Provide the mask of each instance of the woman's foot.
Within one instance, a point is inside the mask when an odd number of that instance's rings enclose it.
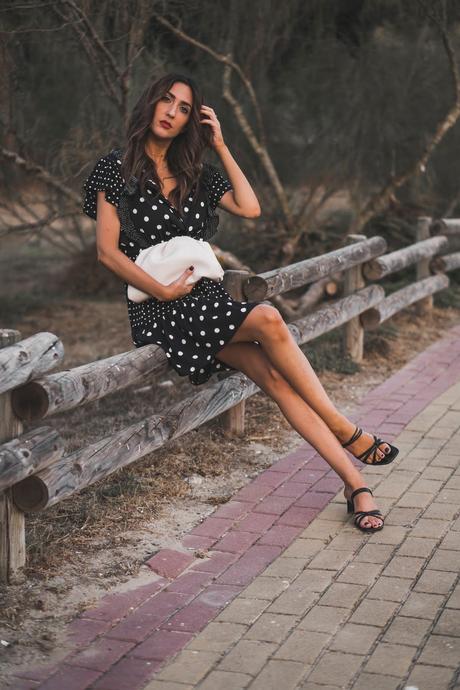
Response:
[[[373,446],[377,439],[373,435],[362,430],[347,420],[347,427],[336,436],[342,444],[345,444],[348,451],[357,458]],[[370,453],[368,457],[363,460],[368,464],[379,464],[380,461],[385,460],[392,450],[392,446],[382,440]]]
[[[373,511],[377,510],[377,506],[370,490],[360,492],[351,499],[351,497],[356,488],[367,488],[365,487],[353,487],[346,486],[344,490],[344,495],[347,501],[351,501],[353,505],[353,510],[354,514],[362,512]],[[359,528],[365,529],[376,530],[383,528],[384,521],[382,517],[370,515],[371,516],[366,516],[359,520]]]

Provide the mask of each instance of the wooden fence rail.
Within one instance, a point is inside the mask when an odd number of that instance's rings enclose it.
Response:
[[[421,241],[403,249],[393,252],[377,258],[367,263],[363,268],[364,276],[370,280],[379,280],[389,275],[399,271],[424,259],[430,258],[447,247],[448,243],[446,236],[439,236]]]
[[[436,235],[440,234],[448,236],[456,236],[460,235],[460,219],[439,219],[429,223],[430,235]]]
[[[64,455],[64,442],[57,430],[50,427],[40,427],[11,440],[0,447],[0,491],[6,489],[32,474],[36,473],[55,461]]]
[[[162,348],[153,344],[138,349],[86,364],[76,368],[38,378],[16,389],[12,394],[12,402],[15,413],[23,421],[37,421],[57,412],[69,410],[101,398],[115,391],[120,390],[148,376],[156,376],[165,372],[169,367],[168,360]],[[368,260],[386,249],[386,241],[379,236],[350,247],[346,247],[313,259],[297,263],[280,270],[280,274],[290,275],[290,284],[308,282],[321,274],[320,261],[324,259],[324,265],[334,272],[339,265],[342,269],[354,267],[359,260]],[[268,274],[248,278],[244,271],[232,272],[231,294],[238,299],[235,293],[240,294],[244,291],[246,299],[250,299],[247,293],[252,291],[246,287],[252,285],[252,281]],[[256,301],[263,301],[262,293],[268,290],[270,284],[270,295],[278,294],[269,278],[267,283],[263,277],[264,290],[259,288],[260,297],[250,298]]]
[[[17,416],[24,421],[35,421],[63,411],[73,409],[102,398],[113,392],[120,390],[148,377],[162,373],[168,369],[168,361],[162,349],[156,345],[146,345],[146,346],[60,372],[40,377],[12,391],[12,405]]]
[[[63,466],[72,467],[72,458],[79,460],[81,452],[85,455],[89,452],[98,458],[97,449],[100,444],[109,457],[113,454],[112,442],[131,434],[135,435],[138,423],[124,430],[117,435],[108,437],[86,449],[64,457],[64,450],[56,431],[48,427],[43,427],[0,447],[0,463],[5,469],[0,478],[0,489],[15,485],[15,503],[24,510],[35,510],[31,501],[17,500],[20,483],[30,487],[38,487],[37,483],[46,467],[45,475],[53,474],[57,467],[56,460],[63,458]],[[357,316],[380,302],[384,296],[384,290],[379,286],[368,286],[360,291],[314,312],[293,323],[287,325],[298,345],[306,343],[331,330],[346,323],[349,319]],[[181,434],[195,428],[232,407],[247,396],[238,397],[234,392],[230,393],[226,390],[226,377],[218,390],[220,396],[223,392],[228,405],[217,409],[217,405],[211,405],[204,416],[202,400],[198,395],[179,403],[178,410],[182,404],[190,408],[188,424],[182,430]],[[177,418],[176,407],[172,410],[161,414],[161,445],[171,439],[164,431],[171,423],[175,430],[173,438],[177,437],[177,429],[183,428],[179,423],[171,421]],[[146,449],[140,441],[136,459],[152,451],[150,434]],[[138,424],[154,424],[158,416],[154,416]],[[123,459],[120,465],[114,461],[113,471],[127,464]],[[68,469],[73,474],[79,474],[80,470],[77,465],[77,469]],[[38,488],[32,492],[38,496],[39,492]],[[208,394],[208,388],[205,388],[205,399]],[[94,464],[98,464],[100,460],[93,459]],[[23,454],[27,454],[26,462]],[[25,495],[21,488],[21,496]],[[40,506],[42,501],[37,499]]]
[[[367,329],[371,329],[375,328],[401,310],[449,286],[449,278],[442,274],[430,277],[412,284],[393,293],[378,304],[361,315],[361,323]]]
[[[55,367],[64,355],[64,349],[61,341],[54,334],[43,332],[8,346],[2,345],[0,352],[0,394],[13,389],[33,378]]]
[[[460,252],[456,252],[449,255],[435,257],[431,260],[430,264],[430,268],[431,272],[436,273],[442,273],[449,272],[456,269],[460,268]]]
[[[246,298],[251,301],[263,300],[304,285],[314,282],[319,279],[364,263],[375,257],[384,253],[387,247],[386,241],[383,237],[377,236],[339,249],[326,254],[289,265],[280,269],[276,269],[248,278],[243,287]]]
[[[260,389],[241,372],[219,374],[217,382],[208,385],[160,414],[153,415],[70,454],[66,454],[65,445],[57,430],[44,426],[21,435],[23,421],[34,422],[56,413],[83,405],[168,370],[169,363],[162,349],[153,344],[57,373],[48,373],[63,357],[63,346],[57,336],[45,332],[21,341],[18,332],[2,331],[0,355],[1,390],[0,403],[4,410],[0,439],[0,533],[0,581],[11,582],[22,579],[25,562],[25,534],[24,513],[34,511],[42,511],[217,416],[228,433],[235,434],[244,431],[244,401]],[[340,271],[344,273],[345,296],[287,325],[299,346],[344,325],[344,351],[356,361],[362,360],[364,330],[375,327],[408,305],[418,303],[450,284],[445,272],[456,267],[457,255],[438,256],[448,245],[445,233],[441,236],[432,228],[431,219],[419,220],[415,236],[418,241],[410,246],[383,256],[387,245],[382,237],[351,236],[349,245],[330,253],[258,275],[240,271],[226,271],[224,286],[235,299],[262,301]],[[422,274],[428,270],[434,273],[388,296],[380,285],[365,285],[366,280],[378,280],[414,263]],[[441,228],[453,228],[455,224],[444,221]]]

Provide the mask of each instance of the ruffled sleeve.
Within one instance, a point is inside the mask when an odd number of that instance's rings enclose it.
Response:
[[[233,187],[229,180],[225,177],[220,169],[214,165],[208,164],[210,171],[209,197],[211,208],[214,210],[222,196],[228,191],[233,189]]]
[[[108,154],[97,161],[93,169],[85,181],[82,188],[83,204],[83,212],[93,219],[97,220],[97,191],[105,191],[105,199],[118,208],[120,196],[124,186],[124,181],[120,171],[122,161],[112,154]]]

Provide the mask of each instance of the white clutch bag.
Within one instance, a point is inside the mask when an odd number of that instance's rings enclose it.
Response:
[[[140,250],[135,262],[139,266],[156,280],[165,285],[169,284],[178,278],[190,265],[194,265],[194,272],[186,279],[186,284],[193,284],[205,276],[217,281],[222,281],[225,272],[216,257],[209,243],[203,240],[199,240],[186,236],[177,236],[168,240]],[[153,296],[128,284],[127,295],[129,300],[139,303]]]

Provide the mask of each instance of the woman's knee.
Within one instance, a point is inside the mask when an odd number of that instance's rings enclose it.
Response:
[[[257,318],[255,322],[255,327],[257,331],[257,335],[262,339],[268,336],[273,338],[276,337],[285,337],[288,331],[286,323],[278,309],[274,306],[265,304],[262,304],[257,306],[254,311],[258,310]]]

